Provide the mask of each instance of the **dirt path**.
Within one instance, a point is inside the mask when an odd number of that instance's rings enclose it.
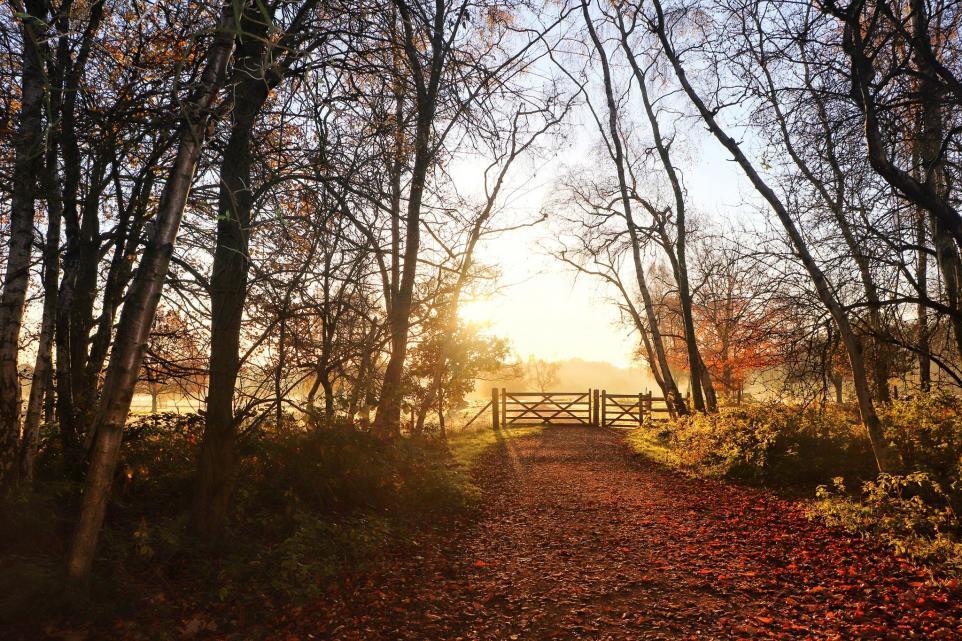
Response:
[[[477,472],[485,494],[486,509],[480,522],[449,542],[422,542],[419,549],[392,560],[385,567],[325,603],[296,613],[276,638],[391,639],[672,639],[822,638],[962,639],[962,610],[958,596],[925,583],[926,575],[878,548],[809,522],[799,506],[758,491],[684,476],[632,456],[617,434],[596,429],[557,428],[511,443],[486,457]]]

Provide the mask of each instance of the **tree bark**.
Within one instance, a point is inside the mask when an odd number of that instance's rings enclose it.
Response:
[[[252,172],[254,157],[252,146],[254,125],[271,91],[284,77],[283,72],[293,59],[289,54],[278,66],[281,70],[269,68],[265,37],[271,25],[273,10],[258,4],[249,6],[241,21],[241,31],[238,35],[234,79],[231,85],[233,104],[230,133],[221,165],[216,241],[210,281],[211,307],[211,336],[205,428],[201,443],[191,516],[191,529],[200,540],[210,544],[219,539],[225,527],[237,469],[237,419],[234,415],[233,403],[240,363],[240,334],[248,289],[250,229],[253,209]],[[306,0],[299,8],[283,37],[270,50],[287,52],[291,36],[299,31],[306,17],[316,4],[316,0]]]
[[[703,362],[698,348],[688,273],[686,253],[687,232],[686,223],[686,204],[681,182],[673,164],[669,150],[662,135],[658,119],[648,93],[646,75],[637,62],[628,44],[628,35],[620,12],[618,18],[622,46],[639,86],[646,115],[652,130],[653,140],[660,160],[669,179],[675,203],[674,209],[676,233],[675,252],[671,252],[668,237],[664,237],[665,245],[677,284],[687,352],[693,406],[696,411],[717,412],[717,404],[709,373]]]
[[[267,27],[259,14],[251,20],[249,10],[243,22],[243,33],[238,37],[237,62],[234,73],[239,77],[233,86],[233,107],[230,133],[221,164],[216,243],[210,281],[211,313],[211,335],[205,427],[199,452],[197,476],[190,525],[194,535],[207,544],[220,539],[227,521],[229,504],[237,473],[237,428],[233,404],[240,359],[240,334],[248,286],[250,224],[253,204],[251,186],[253,161],[252,132],[257,117],[266,101],[270,87],[264,77],[264,49],[262,37]]]
[[[62,203],[58,175],[56,146],[53,142],[54,134],[51,129],[48,133],[47,151],[43,176],[43,187],[47,202],[48,221],[43,256],[43,269],[42,280],[44,295],[40,333],[23,431],[20,456],[21,460],[21,483],[32,484],[34,473],[34,463],[38,448],[44,401],[49,392],[48,383],[51,378],[51,358],[56,316],[59,273],[60,233],[62,213]]]
[[[77,280],[86,249],[99,253],[99,245],[92,248],[81,242],[82,230],[80,200],[83,165],[76,128],[76,105],[83,91],[82,79],[104,12],[104,0],[96,0],[90,4],[89,18],[76,54],[67,36],[74,30],[68,12],[62,11],[57,19],[57,29],[61,33],[56,56],[56,70],[63,76],[60,88],[59,140],[63,163],[62,198],[66,246],[62,262],[62,277],[58,294],[56,325],[56,377],[59,433],[68,475],[79,478],[83,454],[80,442],[84,426],[81,419],[84,408],[80,398],[74,398],[74,390],[86,387],[82,379],[88,363],[82,359],[75,360],[72,355],[78,350],[84,350],[88,336],[77,332],[74,300],[77,289]],[[104,163],[97,158],[88,178],[88,203],[99,199],[99,185]],[[95,217],[99,215],[96,205],[92,212],[87,207],[83,213]]]
[[[924,56],[916,55],[916,62],[920,68],[918,88],[920,114],[913,154],[921,163],[916,169],[921,184],[941,198],[948,200],[947,180],[942,145],[944,127],[939,85],[932,78],[933,71],[928,65]],[[962,357],[962,261],[959,250],[961,241],[954,240],[942,217],[932,212],[930,219],[932,237],[948,303],[957,313],[950,315],[956,349]],[[922,40],[927,41],[927,22],[924,3],[913,0],[912,32],[918,49]]]
[[[926,225],[927,213],[923,210],[917,208],[915,229],[917,250],[916,269],[916,285],[920,301],[916,307],[917,323],[917,344],[919,375],[919,387],[924,392],[930,391],[931,386],[930,331],[928,321],[928,309],[924,301],[928,298],[928,253],[926,249]]]
[[[68,575],[75,580],[85,579],[91,570],[117,464],[124,425],[128,416],[131,400],[141,366],[148,336],[162,291],[181,220],[207,132],[211,108],[220,90],[233,47],[234,2],[223,7],[215,36],[207,52],[205,67],[198,88],[187,101],[177,137],[177,153],[160,198],[154,228],[130,287],[122,312],[94,425],[95,433],[90,467],[86,477],[79,519],[71,542],[67,560]]]
[[[445,23],[442,3],[438,1],[435,11],[431,42],[431,57],[427,84],[415,39],[410,11],[406,3],[399,0],[396,4],[401,17],[404,34],[403,43],[407,59],[411,66],[416,89],[416,107],[414,149],[414,160],[411,173],[406,215],[404,257],[399,284],[388,314],[388,323],[391,334],[391,352],[382,383],[381,394],[373,427],[374,433],[383,438],[394,438],[400,435],[401,407],[403,399],[402,377],[406,354],[420,243],[420,213],[428,171],[434,156],[431,144],[431,137],[436,109],[441,72],[446,58],[443,38]]]
[[[861,12],[869,4],[857,1],[845,10],[841,10],[830,3],[826,6],[844,23],[843,46],[851,61],[852,88],[862,112],[869,161],[875,171],[910,202],[927,210],[937,221],[937,227],[953,240],[957,246],[962,246],[962,218],[931,173],[937,168],[931,163],[926,181],[920,181],[894,163],[887,153],[879,119],[877,105],[872,90],[872,82],[876,74],[872,60],[866,54],[866,35]],[[931,67],[932,60],[919,53],[928,46],[927,21],[924,2],[912,1],[915,60],[920,67],[922,80],[938,75],[938,70]],[[933,85],[929,94],[922,91],[923,109],[938,101],[938,85]],[[940,156],[941,136],[938,142]]]
[[[46,90],[41,51],[47,17],[47,6],[42,0],[27,0],[26,14],[19,17],[23,51],[21,78],[22,93],[17,134],[14,143],[14,163],[12,181],[9,245],[0,301],[0,490],[16,483],[18,475],[18,451],[20,439],[20,418],[22,401],[18,362],[19,346],[27,293],[33,236],[33,223],[37,190],[36,179],[39,174],[44,151],[42,116]]]

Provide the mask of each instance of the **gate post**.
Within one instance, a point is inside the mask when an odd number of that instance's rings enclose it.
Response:
[[[500,427],[500,407],[498,389],[496,388],[492,388],[491,404],[492,418],[492,428],[497,431]]]
[[[601,427],[606,427],[606,412],[607,398],[607,394],[606,390],[602,390],[601,395]]]
[[[638,422],[639,426],[643,426],[644,422],[645,395],[639,392],[638,397]]]
[[[600,390],[594,388],[593,393],[593,409],[592,424],[596,427],[600,427],[600,411],[599,404],[600,394]]]
[[[508,425],[508,419],[507,421],[506,411],[507,399],[506,388],[501,388],[501,420],[502,426],[506,429]]]

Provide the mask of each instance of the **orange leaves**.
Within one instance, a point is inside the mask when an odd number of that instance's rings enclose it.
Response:
[[[653,465],[629,463],[618,437],[572,430],[547,432],[484,464],[479,475],[490,511],[462,535],[441,534],[416,552],[400,550],[343,599],[325,598],[290,623],[321,638],[364,639],[398,638],[531,639],[846,639],[956,639],[962,622],[958,583],[926,581],[924,572],[871,544],[828,529],[809,519],[797,505],[754,490],[673,474]],[[591,447],[591,465],[583,464],[586,448]],[[505,484],[505,469],[515,475]]]

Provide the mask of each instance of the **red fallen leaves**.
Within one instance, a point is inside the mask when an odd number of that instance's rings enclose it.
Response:
[[[291,631],[339,640],[416,639],[753,639],[962,639],[962,602],[958,582],[937,579],[879,547],[809,521],[800,506],[762,492],[684,476],[649,463],[629,459],[618,436],[597,429],[554,429],[512,444],[512,462],[506,452],[492,452],[477,471],[487,507],[480,522],[457,535],[423,536],[418,560],[402,551],[354,584],[360,586],[307,608],[283,625],[266,624],[268,638],[283,639]]]

